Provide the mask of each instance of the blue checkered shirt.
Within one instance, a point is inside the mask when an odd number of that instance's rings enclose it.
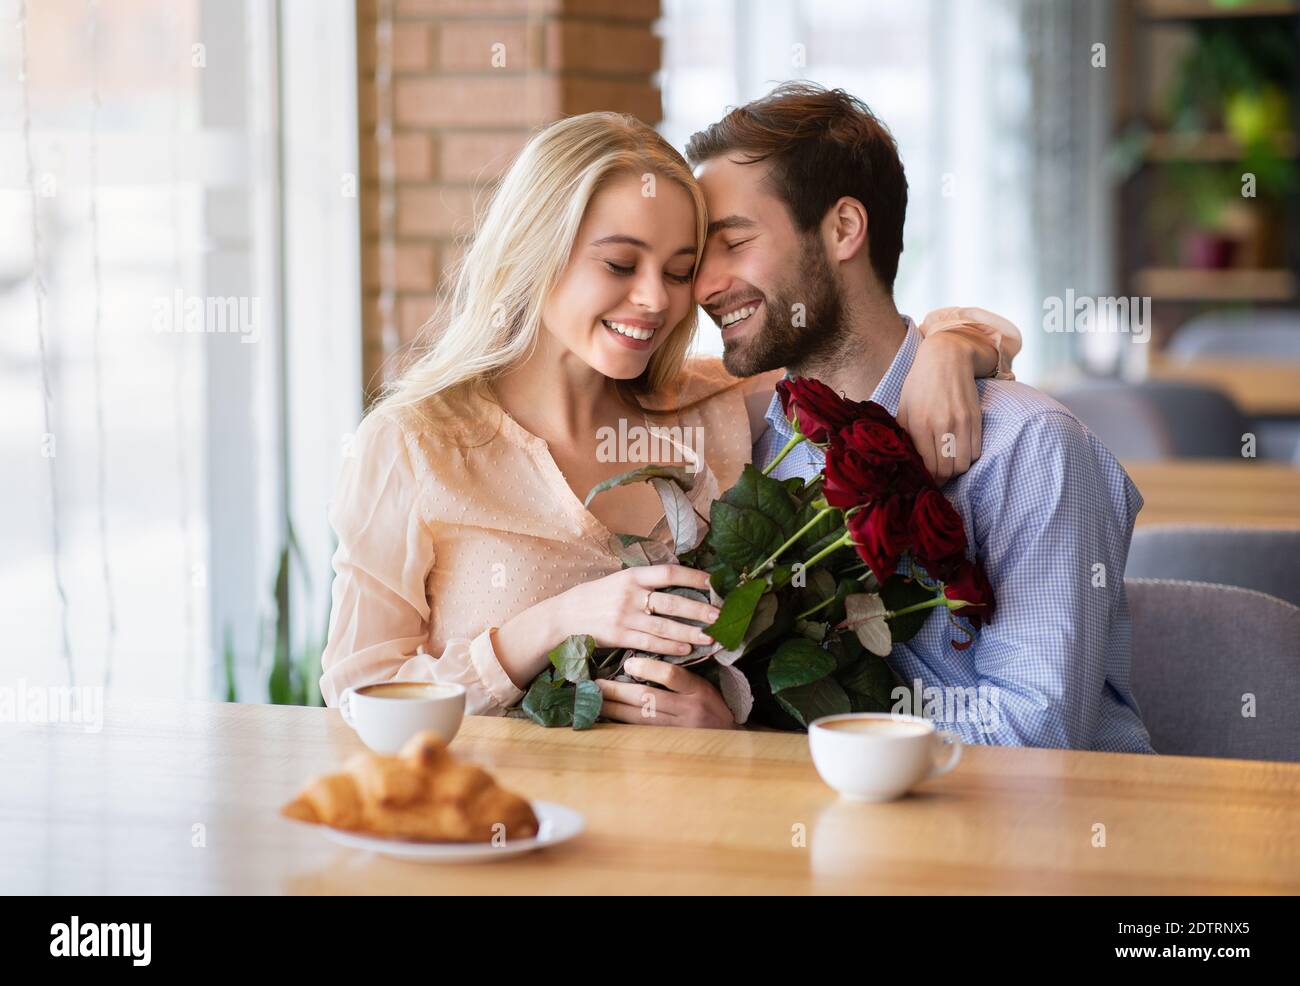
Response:
[[[951,642],[963,639],[942,608],[935,610],[912,641],[894,645],[889,663],[916,691],[916,706],[899,710],[922,714],[971,743],[1154,753],[1130,686],[1131,627],[1123,580],[1130,538],[1143,499],[1115,457],[1063,406],[1020,382],[978,380],[982,409],[982,452],[969,471],[947,483],[942,490],[963,518],[972,555],[981,558],[996,596],[995,618],[976,632],[972,647],[959,651]],[[896,415],[904,381],[922,338],[909,318],[906,338],[871,398]],[[775,396],[765,416],[769,425],[754,445],[753,462],[765,466],[794,434]],[[811,477],[823,468],[823,452],[803,442],[772,471],[775,478]]]

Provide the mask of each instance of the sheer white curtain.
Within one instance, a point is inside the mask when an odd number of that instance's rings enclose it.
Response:
[[[665,116],[661,129],[680,149],[692,132],[720,117],[730,107],[763,94],[779,81],[802,78],[855,93],[885,121],[897,139],[910,184],[904,251],[895,293],[901,310],[918,317],[930,308],[958,304],[991,308],[1018,323],[1026,338],[1017,374],[1031,382],[1048,362],[1057,341],[1040,333],[1043,294],[1037,257],[1045,231],[1035,215],[1035,123],[1025,11],[1020,0],[758,0],[664,0],[661,28],[665,45],[662,80]],[[703,347],[720,351],[716,331],[706,325]]]
[[[104,0],[0,0],[0,414],[0,600],[0,687],[100,686],[163,697],[211,697],[223,693],[222,641],[233,641],[242,697],[264,695],[266,630],[275,565],[292,515],[310,564],[321,568],[301,606],[317,636],[324,624],[329,548],[325,513],[344,437],[359,413],[360,319],[356,207],[355,4],[348,0]],[[290,57],[280,59],[284,24],[293,32]]]

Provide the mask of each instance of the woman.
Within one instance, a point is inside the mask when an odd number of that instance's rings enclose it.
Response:
[[[397,679],[463,683],[470,714],[500,714],[520,700],[529,683],[547,664],[547,651],[571,634],[592,634],[598,645],[680,655],[709,637],[678,618],[713,623],[718,611],[708,604],[658,591],[673,586],[708,587],[708,574],[674,564],[621,569],[615,532],[663,539],[667,527],[658,495],[645,483],[616,487],[583,506],[591,487],[638,464],[626,454],[609,455],[609,437],[669,426],[696,440],[684,458],[699,473],[689,496],[702,515],[749,461],[754,433],[775,381],[772,374],[744,381],[729,377],[716,359],[686,359],[696,324],[691,282],[707,226],[702,196],[685,162],[652,128],[622,114],[594,113],[562,120],[535,135],[503,177],[461,265],[444,327],[361,422],[329,513],[338,538],[330,633],[322,659],[321,693],[332,706],[346,687]],[[950,358],[969,337],[946,332],[925,342],[912,372],[911,422],[926,419],[914,397],[920,387],[937,403],[960,401],[970,389],[971,363]],[[673,690],[657,695],[655,723],[736,727],[718,691],[684,669],[674,669]],[[605,715],[640,722],[639,708],[606,693]],[[998,353],[981,335],[982,373],[993,372]],[[636,673],[652,679],[669,665],[649,660]]]

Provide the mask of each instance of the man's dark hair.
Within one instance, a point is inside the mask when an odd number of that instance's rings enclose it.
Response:
[[[691,136],[685,153],[693,167],[711,158],[738,152],[747,164],[771,159],[770,185],[787,206],[797,228],[805,234],[816,229],[833,203],[845,195],[861,201],[868,215],[869,254],[872,266],[884,289],[892,295],[902,247],[908,187],[894,137],[863,101],[840,89],[829,90],[807,82],[786,82],[762,98],[732,110],[722,120]]]

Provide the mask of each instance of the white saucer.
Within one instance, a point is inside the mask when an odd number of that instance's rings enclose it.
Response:
[[[584,830],[585,821],[580,813],[565,806],[546,801],[531,801],[531,806],[539,822],[539,833],[532,838],[508,840],[502,845],[495,846],[490,843],[417,842],[379,837],[344,831],[321,825],[312,825],[331,840],[347,847],[414,862],[435,863],[479,862],[513,856],[565,842],[577,836]]]

